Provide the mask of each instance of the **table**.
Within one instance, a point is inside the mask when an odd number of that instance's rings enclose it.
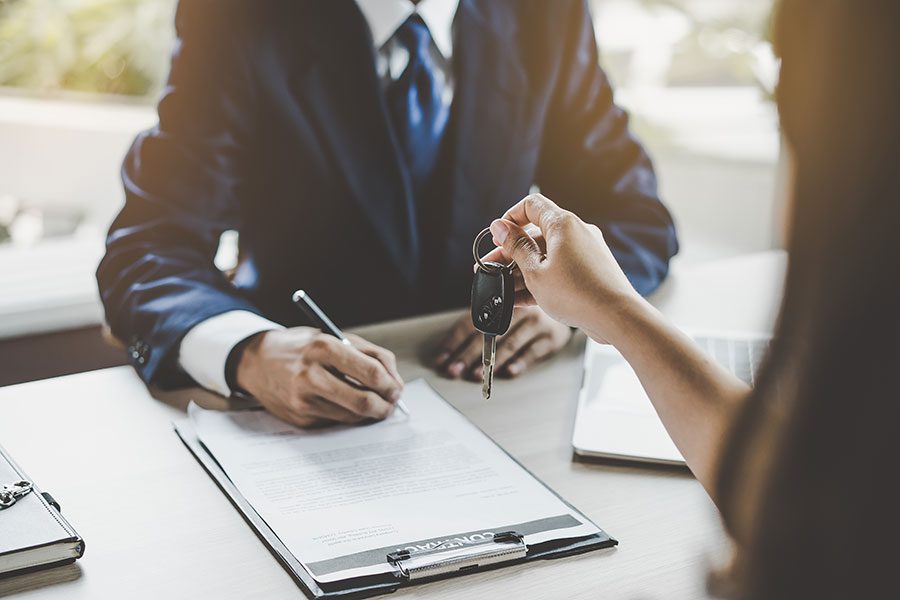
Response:
[[[59,500],[65,514],[86,541],[86,554],[76,565],[0,581],[0,595],[18,599],[193,598],[303,598],[302,594],[172,431],[171,421],[183,418],[187,402],[192,398],[206,406],[224,406],[226,401],[200,390],[150,394],[129,366],[0,388],[0,441],[32,477]],[[617,549],[513,567],[437,582],[397,592],[393,598],[485,598],[514,593],[517,598],[705,598],[705,572],[727,556],[728,546],[714,508],[701,486],[685,471],[573,460],[570,439],[581,373],[584,337],[577,335],[563,352],[516,381],[497,380],[492,401],[482,401],[478,384],[440,379],[423,366],[423,358],[432,351],[435,335],[449,326],[458,313],[450,313],[361,328],[357,332],[396,351],[404,378],[426,377],[443,395],[540,478],[622,542]],[[653,298],[655,303],[682,323],[692,326],[758,329],[772,324],[786,261],[782,253],[765,253],[678,271]]]

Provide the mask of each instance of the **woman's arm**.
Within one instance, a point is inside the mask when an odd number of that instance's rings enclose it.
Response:
[[[735,411],[750,391],[746,385],[704,354],[689,337],[672,325],[634,290],[610,252],[599,229],[587,224],[542,196],[534,194],[516,205],[490,227],[496,244],[500,246],[491,260],[513,259],[518,264],[517,305],[538,304],[553,317],[569,325],[579,327],[595,340],[612,344],[621,352],[635,370],[668,432],[698,479],[712,495],[721,446]],[[539,228],[540,233],[526,228],[530,225]]]
[[[737,408],[747,397],[750,390],[748,386],[702,352],[690,337],[670,323],[649,303],[639,297],[623,311],[613,330],[606,337],[623,355],[635,371],[668,432],[694,474],[714,499],[715,481],[722,444]]]

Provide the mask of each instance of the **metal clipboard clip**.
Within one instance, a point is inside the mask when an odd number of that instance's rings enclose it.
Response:
[[[461,545],[453,540],[448,540],[429,550],[413,553],[406,549],[387,554],[387,561],[396,568],[399,575],[410,581],[428,578],[514,560],[526,557],[527,549],[522,535],[510,531],[495,534],[491,539],[469,545]]]
[[[18,499],[30,493],[33,489],[33,485],[30,481],[21,480],[5,485],[0,485],[0,510],[8,508],[16,503]]]

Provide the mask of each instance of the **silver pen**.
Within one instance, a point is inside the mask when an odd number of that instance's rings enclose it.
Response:
[[[300,307],[311,321],[324,332],[338,338],[344,344],[352,346],[351,342],[344,334],[320,308],[304,290],[297,290],[293,295],[292,299],[295,304]],[[412,415],[403,400],[398,400],[396,405],[406,416]]]

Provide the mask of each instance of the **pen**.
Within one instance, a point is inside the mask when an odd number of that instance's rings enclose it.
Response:
[[[343,344],[352,345],[348,338],[343,333],[312,299],[308,293],[303,290],[297,290],[293,295],[293,301],[307,316],[312,322],[324,332],[338,338]],[[397,401],[396,405],[405,415],[410,416],[410,411],[402,399]]]

